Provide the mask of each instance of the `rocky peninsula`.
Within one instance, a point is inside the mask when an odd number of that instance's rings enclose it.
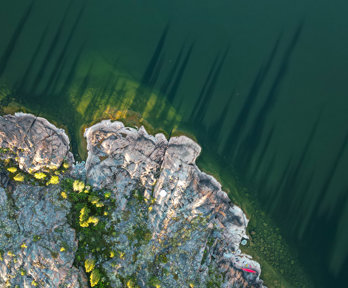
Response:
[[[265,287],[260,277],[261,271],[259,264],[239,249],[240,242],[248,239],[246,232],[248,220],[242,210],[233,204],[217,180],[201,171],[194,163],[201,150],[199,145],[185,136],[173,137],[167,140],[163,134],[149,135],[143,127],[137,128],[124,127],[122,122],[105,120],[85,130],[88,154],[86,162],[75,162],[71,152],[69,139],[64,130],[59,129],[45,119],[29,114],[17,113],[0,117],[0,287],[221,287]]]

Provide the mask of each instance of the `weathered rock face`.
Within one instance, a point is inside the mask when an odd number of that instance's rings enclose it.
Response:
[[[9,178],[9,172],[2,167],[0,177],[0,287],[33,287],[37,285],[41,287],[87,287],[87,280],[84,271],[73,266],[78,243],[75,238],[75,232],[67,223],[66,216],[70,209],[70,202],[59,198],[60,189],[58,185],[38,186],[27,184],[17,183]],[[73,158],[69,148],[69,140],[64,131],[58,129],[46,120],[29,114],[18,113],[14,116],[8,115],[0,118],[0,145],[2,149],[1,154],[2,159],[12,159],[22,170],[31,172],[59,167],[64,159],[68,162],[72,162]]]
[[[70,163],[73,162],[73,156],[70,151],[69,140],[63,129],[59,129],[45,119],[40,117],[35,117],[34,115],[22,113],[17,113],[13,115],[0,116],[0,148],[5,149],[10,149],[11,153],[6,154],[6,158],[17,159],[20,168],[26,172],[33,171],[37,171],[45,167],[58,167],[62,164],[63,160]]]
[[[66,224],[66,215],[69,210],[70,202],[58,200],[59,187],[35,187],[31,185],[16,185],[13,190],[0,188],[0,249],[2,253],[0,264],[0,287],[32,287],[36,284],[42,287],[87,287],[87,281],[83,271],[73,267],[77,243],[75,239],[75,231]]]
[[[201,150],[199,146],[187,137],[175,137],[168,140],[161,134],[149,136],[143,127],[139,129],[127,128],[120,122],[104,121],[86,129],[88,156],[86,163],[76,163],[70,171],[70,176],[86,181],[96,188],[109,190],[114,204],[109,210],[106,227],[115,233],[105,233],[104,240],[117,257],[96,261],[103,269],[111,287],[123,287],[126,279],[141,287],[264,287],[259,277],[261,272],[260,265],[249,256],[241,253],[239,246],[242,239],[247,237],[245,232],[248,221],[240,208],[232,204],[226,193],[221,190],[221,185],[212,177],[200,171],[194,163]],[[7,286],[31,287],[32,280],[46,287],[88,287],[84,270],[73,266],[78,243],[75,232],[67,223],[67,214],[71,205],[68,201],[59,197],[60,190],[58,185],[38,186],[31,184],[18,184],[8,178],[8,173],[4,168],[0,175],[0,250],[0,287]],[[1,157],[15,159],[24,171],[37,171],[51,165],[60,165],[64,159],[74,160],[69,151],[69,142],[65,133],[39,117],[32,125],[29,136],[25,136],[35,116],[24,114],[0,117],[0,146],[15,151],[17,158],[7,152]],[[242,269],[249,269],[254,272],[248,272]]]
[[[241,254],[239,245],[243,237],[247,238],[245,232],[248,221],[240,208],[232,204],[226,193],[221,190],[221,186],[213,177],[201,172],[194,162],[200,152],[200,146],[185,136],[170,138],[169,143],[161,133],[150,137],[142,127],[138,130],[124,127],[121,122],[103,121],[86,130],[85,135],[88,145],[88,156],[86,164],[87,180],[97,188],[106,188],[112,191],[118,205],[114,210],[113,221],[117,236],[108,238],[115,251],[123,250],[128,259],[113,259],[103,264],[115,288],[121,286],[115,275],[120,275],[124,278],[136,273],[139,280],[145,284],[154,274],[163,287],[185,287],[192,282],[195,287],[207,287],[208,283],[215,283],[216,287],[242,287],[247,286],[262,287],[262,281],[258,279],[261,271],[258,263],[251,260],[250,256]],[[139,227],[148,240],[137,239],[136,232]],[[240,268],[251,269],[257,273],[245,272]],[[137,201],[139,194],[144,197],[144,201]],[[126,237],[128,231],[133,231],[130,236]]]

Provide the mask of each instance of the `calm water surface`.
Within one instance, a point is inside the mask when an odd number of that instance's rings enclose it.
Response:
[[[18,103],[67,127],[72,138],[75,155],[81,152],[78,145],[81,124],[126,111],[136,111],[153,125],[169,132],[173,129],[185,129],[194,134],[204,149],[212,151],[226,169],[233,169],[265,212],[274,219],[289,244],[298,251],[305,270],[311,275],[317,287],[343,287],[345,271],[348,267],[348,192],[347,170],[348,166],[348,99],[347,95],[348,63],[348,1],[308,0],[295,1],[273,0],[165,1],[156,0],[46,1],[0,0],[0,96],[2,108]]]

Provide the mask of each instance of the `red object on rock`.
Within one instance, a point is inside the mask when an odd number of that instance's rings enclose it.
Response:
[[[240,268],[243,270],[247,272],[254,273],[256,273],[256,271],[250,269],[244,268]]]

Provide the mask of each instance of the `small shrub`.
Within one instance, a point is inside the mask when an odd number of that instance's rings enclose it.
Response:
[[[85,205],[80,211],[80,215],[79,219],[81,223],[82,222],[87,221],[88,217],[88,215],[90,211]]]
[[[24,176],[20,173],[19,173],[13,178],[15,181],[22,182],[24,181]]]
[[[76,193],[77,192],[81,193],[85,187],[85,185],[82,181],[76,180],[73,183],[73,189]]]
[[[17,168],[15,167],[10,167],[6,169],[11,173],[15,173],[17,170]]]
[[[97,285],[100,279],[100,273],[98,269],[94,269],[91,274],[90,277],[91,288],[92,287],[93,287]]]
[[[95,227],[98,223],[99,221],[99,218],[94,216],[91,216],[89,217],[87,222],[90,224],[94,224]]]
[[[54,184],[52,185],[59,184],[59,177],[55,175],[56,176],[51,176],[51,179],[45,184],[47,185]]]
[[[38,172],[34,174],[34,177],[39,180],[46,178],[47,175],[45,173],[41,172]]]
[[[85,269],[87,273],[91,272],[94,269],[95,265],[95,260],[93,259],[87,259],[85,262]]]

